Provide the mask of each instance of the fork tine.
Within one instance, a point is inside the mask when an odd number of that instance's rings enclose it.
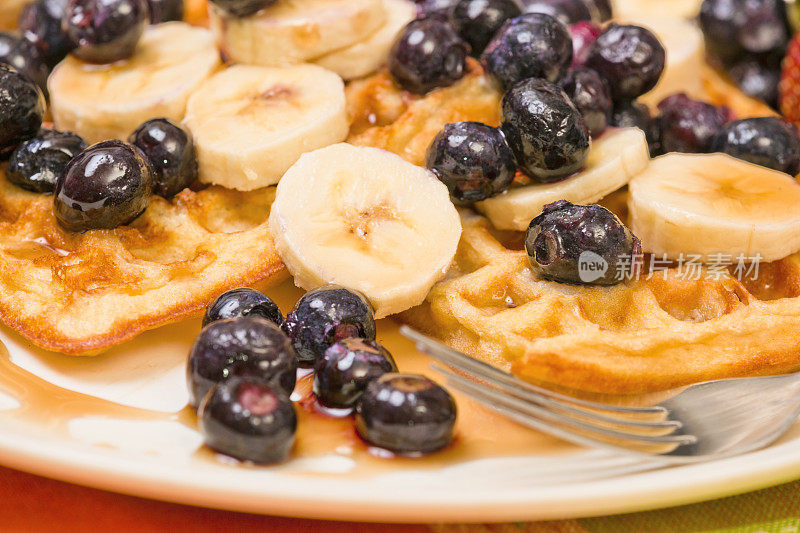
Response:
[[[657,436],[643,435],[627,433],[593,425],[561,415],[543,408],[531,405],[519,399],[510,397],[455,374],[449,374],[447,380],[448,384],[493,409],[501,412],[528,426],[567,440],[581,444],[595,446],[602,444],[615,449],[623,448],[623,444],[615,445],[596,438],[603,437],[631,444],[658,445],[693,445],[698,441],[695,436],[686,434]],[[564,428],[555,426],[550,423],[555,423],[596,436],[585,436]]]
[[[487,381],[484,385],[500,392],[505,393],[547,409],[551,409],[566,415],[572,415],[602,423],[642,430],[669,430],[670,433],[682,428],[684,424],[677,420],[649,421],[643,421],[613,416],[607,416],[596,412],[583,409],[526,391],[515,390],[509,386],[491,381]],[[432,363],[431,368],[444,375],[462,377],[439,365]],[[480,379],[487,379],[457,365],[454,365],[471,377],[476,377]]]
[[[604,404],[575,398],[545,389],[521,380],[499,369],[470,357],[462,353],[452,349],[433,339],[403,324],[400,329],[400,333],[414,342],[417,348],[445,364],[455,366],[464,371],[486,380],[505,385],[516,390],[521,394],[528,393],[546,397],[554,401],[558,401],[602,411],[630,414],[665,415],[670,411],[661,406],[639,407],[627,407]]]

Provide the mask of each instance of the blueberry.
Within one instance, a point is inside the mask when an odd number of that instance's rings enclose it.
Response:
[[[252,15],[276,2],[276,0],[211,0],[209,1],[230,15],[236,17],[246,17]]]
[[[149,9],[146,0],[68,0],[62,27],[68,36],[78,47],[71,53],[81,60],[92,63],[109,63],[128,58],[132,55],[149,20]]]
[[[413,93],[424,94],[436,88],[448,86],[462,78],[465,72],[469,47],[458,35],[450,24],[442,18],[434,16],[414,20],[405,27],[392,46],[389,56],[389,70],[401,87]]]
[[[638,262],[636,256],[641,255],[641,242],[613,213],[598,205],[581,206],[562,200],[545,206],[543,212],[532,220],[527,230],[525,243],[531,269],[542,278],[564,283],[581,284],[612,285],[620,282],[619,272],[630,273],[630,268]],[[597,263],[599,268],[592,270],[581,268],[582,264]],[[602,266],[608,267],[603,272]]]
[[[365,297],[342,287],[332,285],[328,285],[309,292],[302,297],[291,312],[287,315],[283,328],[291,340],[301,365],[312,365],[334,343],[345,338],[356,337],[375,340],[376,327],[372,308]]]
[[[283,316],[277,304],[261,292],[248,288],[238,288],[226,292],[220,296],[208,306],[202,323],[203,327],[215,321],[246,316],[254,316],[263,318],[272,322],[278,326],[283,324]]]
[[[766,61],[750,58],[733,65],[728,71],[729,74],[738,87],[747,95],[761,100],[776,109],[778,108],[779,86],[781,74],[780,61]]]
[[[41,193],[52,193],[55,188],[57,179],[65,170],[72,158],[85,149],[88,145],[83,138],[71,132],[64,132],[47,129],[41,129],[35,138],[26,141],[17,147],[11,155],[6,172],[6,176],[10,182],[26,190]]]
[[[297,365],[295,353],[288,339],[277,325],[256,315],[236,318],[216,321],[203,328],[193,345],[188,360],[186,373],[191,405],[197,407],[202,399],[213,386],[233,376],[249,376],[271,383],[282,390],[287,395],[291,394],[295,386]]]
[[[658,104],[660,113],[656,120],[661,134],[662,151],[667,152],[705,153],[710,151],[712,142],[714,138],[724,125],[731,121],[733,117],[732,112],[726,107],[719,107],[689,98],[686,94],[681,93],[667,97]]]
[[[143,124],[129,137],[128,141],[139,148],[151,161],[155,174],[154,193],[168,199],[172,197],[195,182],[198,176],[198,167],[192,135],[186,130],[168,119],[161,118],[147,121]]]
[[[69,231],[80,232],[92,229],[112,229],[131,221],[140,215],[148,206],[153,184],[153,173],[149,162],[144,154],[137,148],[120,141],[106,141],[91,146],[73,158],[57,180],[54,199],[54,213],[60,225]]]
[[[781,118],[777,117],[760,117],[743,119],[732,122],[721,129],[712,142],[711,151],[726,153],[734,157],[795,176],[800,170],[800,138],[797,127]]]
[[[539,13],[546,14],[555,18],[568,25],[581,21],[588,21],[592,20],[592,14],[587,3],[583,0],[522,0],[523,10],[527,13]]]
[[[157,24],[170,21],[182,21],[184,14],[184,0],[148,0],[149,14],[151,24]]]
[[[744,54],[752,53],[776,52],[785,50],[789,37],[788,29],[785,19],[783,0],[704,0],[701,6],[699,20],[704,34],[707,51],[712,56],[725,63],[736,61]]]
[[[369,383],[386,373],[397,372],[397,366],[390,353],[382,346],[375,341],[357,338],[348,338],[333,344],[315,363],[314,393],[321,404],[333,408],[353,408]]]
[[[470,45],[472,55],[477,57],[483,52],[487,45],[506,20],[521,15],[521,10],[516,0],[460,0],[453,8],[450,14],[450,20],[462,39]]]
[[[432,16],[448,17],[451,9],[460,0],[415,0],[417,7],[419,17]]]
[[[598,38],[589,50],[586,66],[595,70],[609,82],[612,96],[615,101],[632,100],[652,89],[657,83],[665,67],[666,53],[664,47],[651,31],[638,26],[612,24]]]
[[[503,97],[501,107],[503,118],[502,129],[521,169],[534,179],[544,183],[559,181],[581,170],[585,165],[591,143],[590,135],[579,111],[560,87],[541,79],[527,79],[513,86]]]
[[[573,47],[573,54],[572,67],[580,67],[584,66],[589,54],[591,47],[597,39],[602,34],[602,28],[592,22],[585,21],[570,25],[570,32],[572,37]]]
[[[42,92],[38,86],[26,76],[20,73],[14,68],[4,63],[0,63],[0,157],[6,156],[10,152],[19,144],[35,136],[41,125],[45,111],[45,100]]]
[[[357,405],[355,423],[359,435],[370,444],[401,454],[429,453],[444,448],[452,441],[457,412],[455,402],[451,395],[443,388],[424,376],[390,373],[370,382]]]
[[[19,23],[19,28],[24,38],[36,47],[40,56],[50,69],[64,58],[75,47],[62,28],[62,21],[66,8],[67,0],[37,0],[28,4],[20,14]]]
[[[483,55],[488,71],[507,89],[522,80],[530,78],[543,78],[555,83],[561,80],[567,72],[573,57],[571,36],[567,27],[551,16],[539,13],[530,13],[511,19],[504,24],[486,48]]]
[[[36,83],[45,93],[49,69],[41,57],[38,50],[31,42],[8,33],[2,32],[0,35],[0,62],[10,65]]]
[[[447,186],[451,196],[457,204],[467,204],[486,199],[501,193],[508,189],[514,178],[517,168],[513,153],[507,143],[503,134],[499,129],[476,122],[448,123],[434,139],[427,152],[426,165]]]
[[[590,69],[580,68],[572,70],[562,83],[562,87],[580,112],[587,127],[594,138],[604,132],[610,121],[613,108],[613,104],[607,84],[596,72]]]
[[[634,101],[632,102],[623,102],[616,105],[613,110],[611,118],[611,125],[615,127],[624,128],[633,127],[641,129],[646,135],[652,157],[662,153],[661,142],[661,132],[656,121],[652,115],[648,106],[639,102]]]
[[[213,387],[201,403],[198,415],[199,427],[207,447],[240,460],[263,464],[280,462],[287,458],[294,443],[297,426],[297,415],[293,404],[284,392],[257,378],[247,377],[234,377]]]

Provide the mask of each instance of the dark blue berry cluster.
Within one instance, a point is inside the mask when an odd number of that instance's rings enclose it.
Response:
[[[428,453],[444,447],[451,441],[456,414],[455,403],[447,391],[423,376],[399,374],[393,356],[375,340],[376,326],[371,306],[362,295],[338,286],[325,286],[305,294],[284,319],[277,305],[261,292],[244,288],[226,292],[208,306],[203,322],[204,327],[193,346],[187,364],[187,378],[191,404],[196,408],[206,444],[216,450],[239,459],[260,463],[283,461],[292,449],[297,426],[297,417],[291,397],[300,365],[314,370],[313,390],[316,401],[328,413],[353,414],[358,433],[369,443],[402,454]]]

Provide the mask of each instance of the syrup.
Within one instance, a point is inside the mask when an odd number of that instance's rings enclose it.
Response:
[[[328,411],[318,406],[311,392],[313,374],[301,374],[293,398],[296,402],[299,421],[296,443],[289,461],[335,455],[349,458],[354,465],[345,475],[360,476],[400,469],[436,469],[479,458],[570,453],[577,448],[551,437],[522,426],[497,414],[455,391],[451,391],[456,399],[458,412],[454,443],[442,451],[423,457],[399,457],[370,447],[357,436],[351,417],[337,411]],[[70,439],[69,422],[75,419],[90,417],[129,421],[133,420],[177,422],[195,431],[197,427],[196,414],[188,407],[177,413],[165,413],[130,407],[59,387],[21,368],[12,362],[5,346],[0,345],[0,390],[13,397],[21,404],[19,408],[0,412],[0,422],[8,427],[18,424],[31,424],[60,438]],[[392,351],[401,372],[424,374],[440,382],[440,377],[430,369],[431,358],[416,351],[412,343],[399,334],[399,325],[391,320],[378,321],[378,341]],[[303,293],[288,282],[264,291],[286,312]],[[213,461],[250,468],[271,468],[245,465],[221,456],[202,446],[192,456],[191,461]],[[156,347],[160,344],[148,338],[147,346]],[[151,355],[155,358],[162,356],[156,348]],[[173,351],[176,344],[163,343]],[[161,335],[159,331],[147,335]]]

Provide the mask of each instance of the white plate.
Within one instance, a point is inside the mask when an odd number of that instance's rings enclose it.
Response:
[[[351,476],[352,459],[336,454],[316,459],[294,460],[278,467],[242,468],[219,461],[198,460],[196,454],[202,443],[199,433],[167,418],[157,421],[124,419],[78,412],[68,424],[68,432],[55,431],[49,421],[14,417],[27,398],[0,388],[0,462],[11,467],[75,483],[155,499],[241,511],[312,518],[404,522],[475,522],[553,519],[620,513],[689,503],[762,488],[800,477],[800,426],[769,449],[717,462],[647,471],[640,460],[590,449],[566,453],[472,460],[437,469],[409,469],[366,476]],[[200,327],[194,320],[149,333],[99,358],[70,358],[36,350],[11,331],[0,329],[0,338],[9,349],[13,363],[53,384],[112,402],[170,414],[178,411],[187,403],[183,370],[188,347]]]

